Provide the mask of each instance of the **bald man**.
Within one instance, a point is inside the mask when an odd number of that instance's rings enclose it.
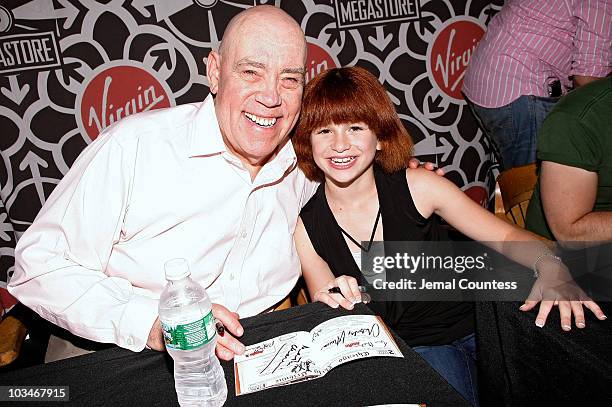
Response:
[[[146,347],[164,350],[158,315],[158,301],[165,284],[164,263],[172,258],[185,258],[190,263],[192,278],[205,287],[214,304],[213,312],[235,337],[243,334],[237,316],[246,317],[269,310],[291,291],[301,272],[292,237],[300,208],[307,202],[315,188],[296,167],[296,157],[288,137],[299,115],[304,82],[306,42],[299,25],[281,9],[260,5],[239,14],[228,24],[220,50],[211,52],[206,63],[211,94],[203,102],[135,114],[107,128],[83,152],[49,198],[33,224],[20,239],[15,250],[16,264],[8,289],[19,300],[51,322],[79,336],[98,342],[112,343],[137,352]],[[229,334],[218,339],[217,354],[226,360],[243,351],[243,345]]]

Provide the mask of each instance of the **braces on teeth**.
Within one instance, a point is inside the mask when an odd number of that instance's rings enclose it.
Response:
[[[350,156],[352,157],[336,158],[331,158],[331,161],[335,163],[341,163],[339,164],[347,163],[353,160],[356,157]]]

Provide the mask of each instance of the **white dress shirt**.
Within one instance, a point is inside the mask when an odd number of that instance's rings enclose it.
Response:
[[[313,194],[316,186],[297,169],[295,152],[290,141],[262,168],[253,181],[240,160],[226,150],[215,115],[213,98],[209,96],[204,102],[148,112],[128,117],[105,130],[80,156],[49,198],[31,227],[23,234],[15,249],[16,265],[8,289],[14,296],[48,320],[80,336],[100,342],[110,342],[135,351],[143,350],[157,313],[158,299],[165,285],[164,263],[171,258],[186,258],[191,266],[192,277],[206,288],[212,302],[221,304],[245,317],[264,311],[285,297],[294,286],[300,274],[300,265],[292,238],[300,209]]]

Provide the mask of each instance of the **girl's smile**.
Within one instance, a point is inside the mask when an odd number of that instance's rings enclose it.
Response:
[[[343,184],[352,182],[370,168],[374,159],[376,152],[380,147],[378,140],[374,132],[363,122],[352,123],[330,124],[314,130],[311,134],[312,150],[315,163],[323,172],[327,178]]]

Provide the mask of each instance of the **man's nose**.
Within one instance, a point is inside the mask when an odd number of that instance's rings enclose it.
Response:
[[[279,89],[279,82],[275,78],[271,77],[266,79],[263,83],[260,91],[258,94],[257,100],[261,103],[267,107],[275,107],[280,105],[281,101]]]

